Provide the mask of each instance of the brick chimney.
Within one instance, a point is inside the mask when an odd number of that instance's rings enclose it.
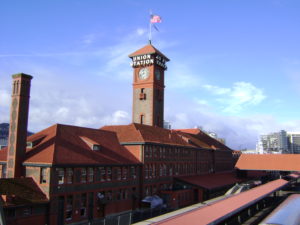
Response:
[[[10,124],[8,144],[7,163],[7,177],[11,178],[24,176],[24,170],[22,164],[26,152],[27,136],[27,130],[29,109],[30,87],[32,76],[22,73],[12,75],[13,80],[12,93],[12,99],[10,113]]]

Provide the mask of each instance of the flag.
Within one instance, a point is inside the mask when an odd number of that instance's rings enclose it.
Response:
[[[161,17],[158,15],[151,15],[150,18],[150,23],[153,23],[151,24],[156,23],[161,23],[162,21]]]

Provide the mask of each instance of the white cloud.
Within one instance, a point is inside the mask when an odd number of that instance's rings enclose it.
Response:
[[[206,88],[204,89],[208,90],[214,94],[218,95],[222,95],[230,93],[231,89],[229,88],[222,88],[220,87],[207,84],[206,84],[202,86],[204,87],[202,88]]]
[[[139,36],[143,36],[147,31],[147,30],[142,28],[138,28],[136,31],[136,32]]]
[[[210,85],[203,85],[203,88],[207,90],[214,95],[220,96],[217,99],[218,102],[223,105],[223,111],[228,113],[232,113],[234,114],[239,112],[243,110],[247,107],[250,106],[254,106],[260,104],[266,97],[264,94],[263,90],[256,87],[253,84],[245,82],[235,82],[231,88],[224,88],[216,86]]]
[[[172,64],[172,65],[168,67],[170,68],[166,73],[166,83],[168,84],[168,88],[173,89],[179,89],[191,88],[200,87],[203,82],[200,74],[196,74],[190,70],[190,66],[186,64],[182,63],[178,63],[176,64]]]
[[[290,130],[294,130],[300,125],[300,121],[297,123],[282,123],[278,121],[271,115],[252,115],[248,117],[230,116],[225,116],[217,113],[210,108],[194,105],[189,106],[187,104],[178,106],[171,111],[174,112],[178,112],[173,114],[168,113],[167,120],[171,122],[171,126],[175,129],[186,128],[193,128],[197,126],[202,127],[206,131],[216,132],[218,136],[226,139],[226,144],[233,149],[239,149],[243,148],[254,149],[257,141],[260,134],[278,131],[282,129]]]
[[[207,100],[201,99],[195,99],[195,102],[197,102],[197,104],[204,106],[208,106],[209,104]]]
[[[95,42],[96,38],[96,35],[94,34],[88,34],[84,36],[82,42],[84,43],[82,44],[89,45]]]
[[[118,110],[116,111],[110,115],[105,117],[101,120],[101,124],[106,125],[115,125],[126,124],[130,123],[130,117],[128,112],[120,110]]]
[[[5,90],[0,90],[0,107],[8,107],[6,106],[10,105],[10,101],[11,97],[8,91],[8,90],[3,89]]]

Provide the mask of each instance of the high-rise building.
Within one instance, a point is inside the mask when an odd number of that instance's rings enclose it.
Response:
[[[290,151],[290,153],[299,154],[300,154],[300,132],[289,132],[287,133],[288,137],[288,147]]]
[[[300,154],[300,132],[286,132],[285,130],[281,130],[281,131],[268,134],[264,135],[261,135],[257,145],[257,151],[260,153],[283,153]]]
[[[288,148],[287,135],[286,131],[282,130],[281,131],[268,134],[260,136],[260,146],[262,146],[263,152],[266,153],[288,153]]]

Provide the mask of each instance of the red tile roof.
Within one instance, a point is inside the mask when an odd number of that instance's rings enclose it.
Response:
[[[192,134],[186,133],[180,131],[176,131],[178,135],[182,137],[185,141],[197,147],[203,148],[210,149],[213,147],[211,146],[200,139],[196,136]],[[213,149],[215,149],[214,147]]]
[[[133,123],[128,125],[110,126],[105,126],[101,128],[101,130],[105,130],[112,131],[116,132],[119,140],[122,143],[133,143],[148,142],[173,145],[186,146],[193,147],[193,145],[189,144],[178,135],[177,132],[170,130],[158,127],[140,124]]]
[[[177,179],[185,182],[191,184],[208,189],[214,189],[219,188],[237,183],[241,182],[243,180],[236,178],[235,172],[227,172],[225,173],[207,174],[203,175],[193,176],[179,177],[175,179]]]
[[[182,224],[196,225],[217,224],[223,221],[231,216],[236,213],[246,208],[284,186],[289,182],[282,179],[279,179],[268,183],[238,194],[234,195],[222,200],[216,202],[209,205],[186,212],[180,214],[164,220],[151,224],[170,225],[184,225]]]
[[[0,195],[2,196],[2,203],[3,201],[4,206],[14,205],[35,203],[47,203],[48,201],[45,194],[44,194],[32,178],[27,177],[25,178],[4,178],[0,179]],[[3,197],[7,197],[5,200]]]
[[[214,138],[213,138],[204,132],[199,129],[195,129],[181,129],[175,130],[182,134],[191,139],[189,140],[194,143],[193,144],[200,147],[204,147],[204,148],[208,146],[213,149],[228,150],[232,151],[232,149],[231,149],[219,141]],[[203,144],[204,142],[204,146]]]
[[[141,124],[132,123],[132,124],[127,125],[105,126],[100,129],[105,130],[116,132],[119,140],[122,143],[142,143],[147,142],[165,144],[185,146],[218,150],[232,150],[222,143],[211,137],[198,129],[193,129],[171,130],[158,127]]]
[[[273,171],[271,170],[282,171],[300,171],[300,155],[298,154],[259,154],[261,155],[255,154],[242,154],[239,158],[235,166],[237,168],[241,170],[268,170]]]
[[[57,124],[46,129],[31,136],[26,140],[29,142],[37,142],[33,148],[27,148],[24,163],[57,164],[73,164],[77,165],[96,164],[134,164],[138,162],[132,154],[126,150],[123,146],[119,144],[116,133],[102,130]],[[100,145],[101,149],[97,151],[91,149],[91,147],[81,138],[84,138]],[[0,161],[6,161],[6,149],[0,151]]]
[[[152,44],[149,44],[136,51],[130,54],[129,57],[132,57],[140,55],[149,54],[154,54],[156,53],[162,56],[168,61],[170,60],[165,56],[165,55],[155,48]]]

